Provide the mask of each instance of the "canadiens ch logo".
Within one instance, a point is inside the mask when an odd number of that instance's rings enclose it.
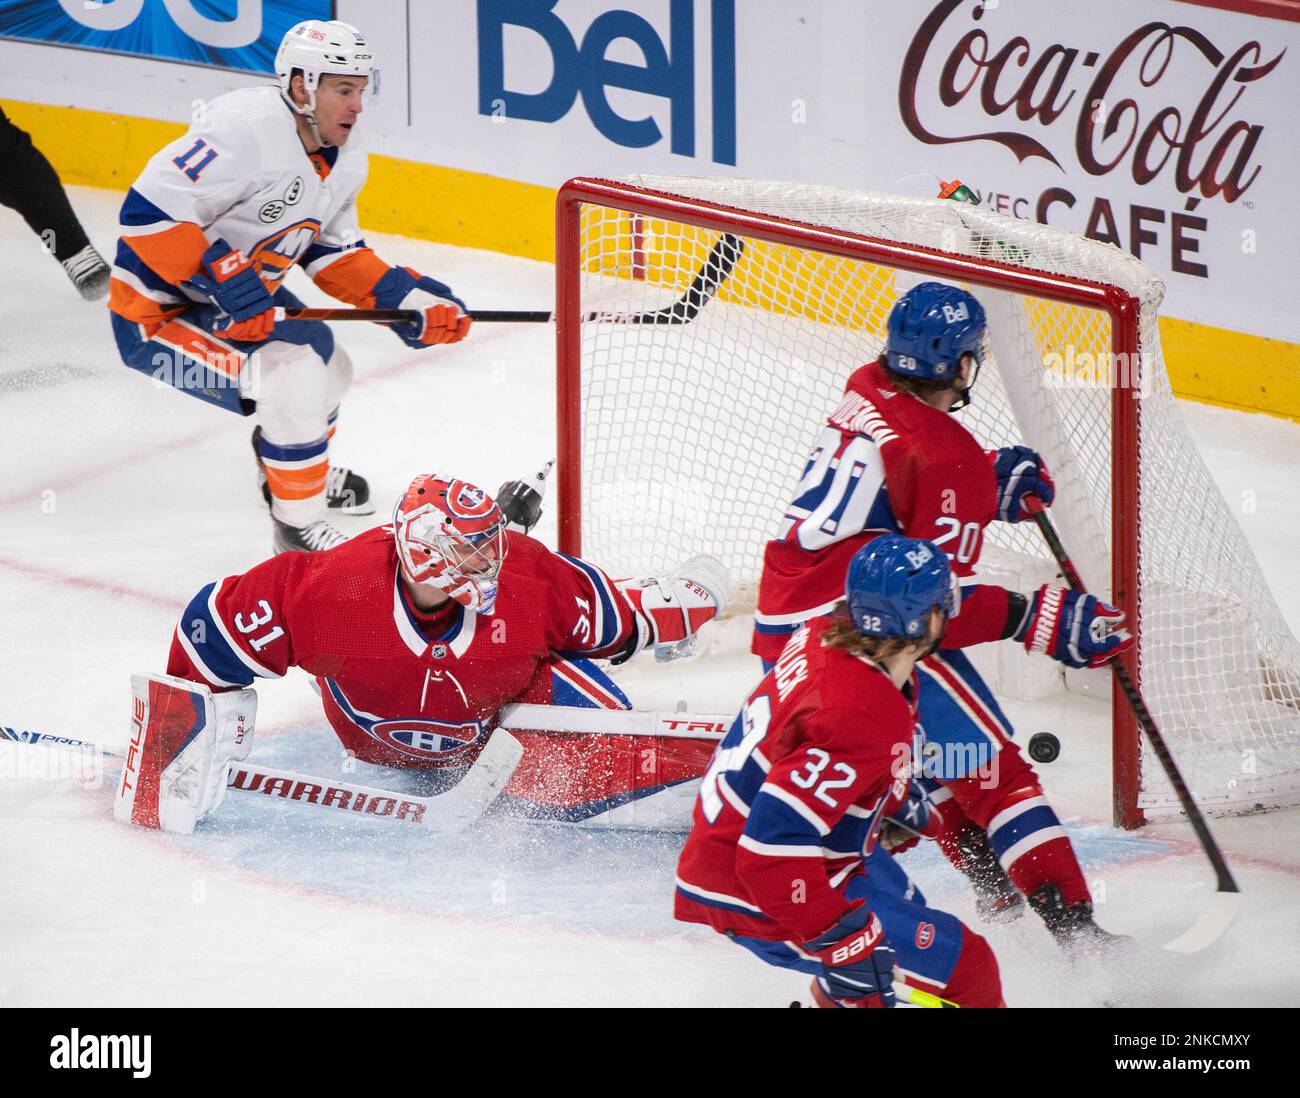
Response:
[[[490,513],[495,506],[483,490],[462,481],[454,481],[448,486],[447,501],[451,512],[454,516],[464,519],[482,517]]]
[[[285,213],[285,204],[277,200],[273,200],[265,203],[259,210],[259,220],[265,223],[271,223],[279,219]]]
[[[284,203],[291,205],[295,204],[301,199],[304,182],[302,176],[297,176],[291,183],[284,193]]]
[[[454,724],[424,719],[402,718],[376,722],[369,730],[370,734],[382,743],[405,755],[428,760],[446,761],[465,753],[480,738],[482,727],[476,722]]]
[[[921,950],[927,949],[933,944],[936,935],[935,931],[935,927],[933,923],[924,922],[918,924],[915,937],[915,943],[917,948]]]

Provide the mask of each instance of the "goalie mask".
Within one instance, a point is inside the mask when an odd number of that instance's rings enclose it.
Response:
[[[468,482],[436,473],[416,476],[394,510],[393,525],[397,551],[403,572],[409,581],[442,591],[468,609],[481,614],[491,613],[497,593],[499,573],[507,551],[505,519],[491,496]]]

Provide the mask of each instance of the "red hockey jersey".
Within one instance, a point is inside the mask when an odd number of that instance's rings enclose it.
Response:
[[[679,860],[675,906],[677,919],[708,924],[718,931],[772,940],[808,941],[842,917],[849,905],[840,892],[845,881],[863,871],[863,860],[874,845],[881,815],[896,808],[906,792],[915,723],[915,678],[904,693],[876,663],[820,643],[830,618],[817,618],[795,636],[748,700],[712,759],[695,804],[692,829]]]
[[[428,768],[467,765],[478,754],[504,704],[529,697],[559,654],[598,658],[619,652],[635,627],[633,608],[600,568],[554,552],[523,534],[511,532],[493,614],[477,615],[452,602],[433,618],[416,613],[402,582],[391,527],[377,527],[328,552],[280,554],[242,574],[208,584],[188,603],[173,638],[167,673],[222,689],[250,685],[256,677],[278,677],[299,666],[315,676],[328,720],[345,747],[363,761],[386,766]]]
[[[893,388],[888,372],[879,360],[862,366],[850,376],[842,401],[827,419],[775,539],[766,544],[751,650],[768,662],[777,659],[783,645],[805,620],[828,612],[843,596],[849,562],[858,549],[883,532],[931,540],[947,553],[956,576],[969,577],[979,557],[984,526],[996,516],[996,481],[990,457],[957,418]],[[955,620],[947,647],[996,638],[1006,615],[1006,596],[999,588],[980,587],[963,603],[961,627]]]

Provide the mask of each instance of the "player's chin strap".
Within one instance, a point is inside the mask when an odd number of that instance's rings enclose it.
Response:
[[[960,390],[960,394],[957,399],[949,408],[949,412],[955,412],[964,408],[970,404],[972,392],[981,366],[978,360],[974,360],[967,383],[964,389]]]
[[[281,98],[297,116],[306,122],[313,139],[319,147],[331,147],[331,143],[327,142],[321,135],[314,113],[315,101],[315,92],[311,91],[307,108],[302,108],[292,101],[291,97],[281,91]]]

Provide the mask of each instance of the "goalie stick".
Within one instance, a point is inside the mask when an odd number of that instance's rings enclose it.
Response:
[[[320,808],[382,818],[401,823],[416,824],[438,832],[452,834],[462,831],[482,816],[512,776],[522,756],[522,746],[507,732],[493,735],[463,778],[447,791],[427,798],[330,778],[242,763],[232,764],[227,783],[227,790],[276,797]],[[120,759],[122,751],[79,739],[0,726],[0,740]]]
[[[515,732],[546,732],[603,735],[648,736],[693,739],[721,740],[734,719],[734,714],[689,713],[682,711],[613,710],[517,703],[504,706],[499,715],[499,727]]]
[[[744,245],[741,239],[729,233],[721,236],[713,246],[685,292],[672,304],[660,309],[631,314],[592,312],[585,315],[586,322],[645,325],[674,325],[691,323],[728,277],[743,253]],[[290,319],[395,323],[417,321],[421,314],[416,310],[389,309],[297,308],[275,308],[275,321]],[[515,310],[470,310],[468,315],[476,322],[545,323],[554,320],[555,314],[549,311]]]
[[[1205,949],[1223,935],[1236,917],[1242,905],[1242,896],[1223,855],[1188,787],[1136,684],[1119,659],[1110,659],[1108,665],[1148,739],[1216,875],[1216,891],[1210,903],[1188,930],[1164,946],[1166,950],[1178,953],[1194,953]],[[1041,500],[1032,495],[1024,497],[1025,508],[1033,515],[1038,528],[1071,588],[1083,592],[1085,588]]]

